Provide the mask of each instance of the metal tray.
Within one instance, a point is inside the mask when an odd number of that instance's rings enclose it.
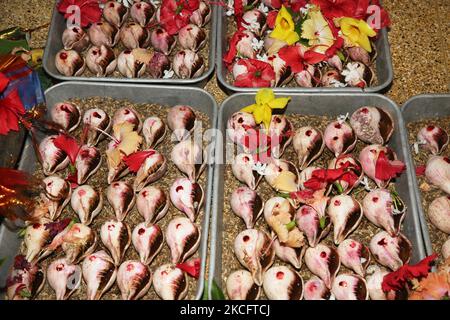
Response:
[[[49,107],[59,102],[72,98],[84,98],[96,96],[107,97],[118,99],[127,99],[135,103],[143,103],[148,102],[171,106],[179,104],[187,104],[209,116],[211,128],[215,128],[217,119],[217,104],[211,95],[202,89],[167,86],[163,87],[159,86],[124,84],[115,84],[72,82],[65,82],[49,88],[45,93],[46,101]],[[213,179],[213,164],[208,164],[206,169],[207,183],[205,190],[205,199],[209,199],[204,205],[204,216],[201,226],[201,241],[199,249],[199,253],[201,260],[201,270],[196,293],[196,299],[201,299],[204,287],[204,281],[208,248],[208,233],[210,216]],[[9,268],[13,262],[13,258],[18,252],[22,239],[18,238],[17,231],[12,231],[1,223],[0,228],[0,258],[8,258],[0,267],[0,287],[4,287]],[[19,169],[33,173],[39,165],[30,138],[28,136],[19,165]],[[213,152],[212,148],[208,151]]]
[[[393,70],[389,43],[387,33],[387,29],[383,28],[380,33],[379,37],[375,43],[377,51],[376,66],[376,73],[378,81],[378,85],[363,89],[359,88],[326,88],[322,87],[312,88],[290,87],[278,87],[275,89],[279,92],[288,93],[303,92],[307,93],[316,92],[367,92],[372,93],[385,91],[393,80]],[[227,75],[228,71],[223,61],[223,57],[226,51],[228,42],[227,33],[228,21],[225,8],[221,6],[217,11],[217,55],[216,59],[217,63],[216,70],[218,82],[227,93],[231,94],[235,92],[255,92],[259,88],[244,88],[235,86],[227,81]]]
[[[403,104],[402,113],[406,127],[408,123],[431,118],[450,116],[450,94],[426,94],[413,97]],[[415,175],[413,175],[414,191],[416,193],[417,207],[421,224],[423,238],[425,245],[427,255],[431,255],[433,252],[424,210],[421,203],[421,194],[419,190],[417,180]],[[414,163],[411,154],[409,153],[411,159],[411,163]]]
[[[209,23],[210,27],[209,38],[209,56],[208,69],[199,77],[191,79],[163,79],[141,78],[111,77],[93,77],[77,76],[68,77],[59,73],[55,66],[54,58],[57,52],[63,48],[61,36],[65,28],[66,23],[63,15],[59,13],[56,7],[57,2],[54,7],[43,59],[43,66],[46,72],[52,77],[61,80],[68,81],[66,80],[74,81],[115,82],[137,83],[146,84],[180,85],[204,87],[213,73],[215,67],[216,35],[216,16],[217,6],[211,6],[211,19]]]
[[[403,224],[403,232],[411,241],[413,248],[412,263],[417,262],[425,257],[425,249],[421,233],[421,229],[414,188],[415,183],[409,151],[404,123],[400,110],[393,101],[379,94],[349,93],[325,94],[290,93],[291,100],[285,114],[325,115],[336,117],[341,114],[351,113],[361,106],[372,105],[380,107],[391,114],[396,125],[394,133],[389,142],[389,146],[395,151],[399,159],[406,163],[408,170],[398,178],[396,184],[399,194],[408,207],[408,212]],[[223,218],[223,203],[229,199],[223,199],[224,191],[223,181],[225,165],[217,164],[214,173],[214,200],[212,210],[212,224],[210,245],[211,251],[209,271],[209,284],[208,288],[212,288],[212,281],[215,280],[218,285],[222,287],[222,248]],[[242,107],[254,103],[254,93],[240,93],[232,96],[223,102],[219,113],[218,128],[221,132],[225,132],[227,120],[235,112],[239,111]],[[215,153],[216,159],[226,159],[226,149],[218,144]],[[284,95],[275,89],[275,94],[279,97]],[[208,295],[211,297],[211,290]]]

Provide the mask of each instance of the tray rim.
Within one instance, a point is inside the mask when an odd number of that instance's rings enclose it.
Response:
[[[417,209],[419,214],[419,218],[421,223],[422,235],[424,242],[427,255],[431,255],[433,252],[431,239],[429,235],[429,231],[427,223],[425,216],[425,211],[422,205],[421,200],[421,193],[418,186],[418,181],[416,175],[413,175],[413,181],[415,185],[414,190],[416,194]],[[401,109],[402,115],[409,113],[410,107],[413,102],[422,100],[426,101],[430,99],[448,99],[450,104],[450,93],[424,93],[426,94],[421,94],[410,97],[402,106]],[[406,134],[410,133],[409,132],[407,125],[411,121],[407,121],[404,116]],[[411,158],[411,163],[414,164],[414,161],[410,152],[409,154]]]
[[[209,35],[209,54],[208,69],[199,77],[191,79],[170,79],[136,78],[130,78],[122,77],[118,78],[110,77],[97,77],[75,76],[65,76],[56,71],[54,73],[49,66],[49,62],[52,57],[50,57],[50,52],[46,49],[51,47],[51,42],[56,36],[54,30],[57,18],[60,14],[57,9],[57,7],[59,0],[57,0],[53,8],[51,21],[44,50],[43,61],[43,67],[46,73],[55,79],[63,81],[76,81],[97,82],[120,83],[124,83],[147,84],[151,85],[155,84],[164,85],[191,86],[195,86],[204,87],[210,77],[214,74],[216,63],[216,54],[213,53],[216,51],[217,35],[217,24],[216,20],[217,14],[217,6],[211,6],[210,30]]]
[[[140,88],[151,88],[161,90],[170,90],[193,91],[206,96],[211,102],[211,108],[212,114],[210,118],[211,129],[215,129],[217,125],[217,112],[218,108],[217,103],[211,94],[203,89],[198,87],[176,86],[162,86],[146,84],[124,83],[85,82],[81,81],[67,81],[55,85],[49,88],[44,93],[47,100],[47,95],[51,95],[52,91],[69,88],[73,85],[95,87]],[[195,300],[201,300],[205,287],[205,279],[207,262],[209,255],[208,249],[210,225],[211,207],[213,190],[214,164],[207,164],[208,172],[205,193],[209,195],[208,199],[204,205],[204,215],[203,220],[198,224],[202,227],[201,234],[201,244],[198,250],[201,261],[200,277],[197,280],[197,287],[195,296]],[[18,162],[18,167],[22,169],[28,158],[34,150],[32,146],[31,138],[28,134],[26,138],[22,153]],[[213,147],[208,156],[214,157],[215,147]],[[104,96],[100,90],[98,96]],[[0,228],[8,228],[2,224]],[[31,151],[24,152],[26,148]]]
[[[384,91],[386,89],[392,84],[394,77],[392,58],[388,36],[387,27],[381,29],[378,41],[382,41],[381,45],[385,47],[386,57],[387,78],[384,82],[374,86],[362,89],[354,87],[338,88],[331,88],[317,87],[313,88],[291,87],[276,87],[271,89],[284,93],[352,93],[376,93]],[[224,14],[222,14],[225,10],[223,7],[218,8],[216,13],[217,15],[216,19],[217,23],[216,32],[217,33],[216,40],[217,41],[216,48],[217,52],[216,57],[216,75],[218,83],[221,85],[228,94],[250,92],[255,92],[261,88],[252,88],[238,87],[231,84],[224,78],[224,71],[225,67],[222,58],[224,51],[222,44],[222,38],[227,35],[223,35],[221,26],[224,22]]]
[[[405,161],[407,168],[405,173],[407,177],[409,187],[408,191],[411,202],[410,210],[414,224],[419,228],[415,231],[420,233],[417,238],[419,242],[417,250],[419,257],[424,258],[426,254],[426,248],[424,242],[417,203],[416,194],[413,189],[414,179],[410,154],[404,150],[404,146],[408,146],[408,141],[404,121],[401,110],[393,100],[379,93],[368,93],[332,92],[311,93],[303,92],[291,92],[287,93],[283,91],[274,89],[274,95],[279,96],[285,95],[310,97],[333,96],[339,97],[350,96],[356,96],[362,98],[374,97],[386,101],[386,106],[395,113],[398,120],[397,126],[400,133],[400,140],[403,146],[401,148],[405,156]],[[211,218],[210,245],[210,259],[208,277],[208,299],[211,299],[213,282],[216,278],[215,265],[217,257],[217,247],[222,244],[217,244],[219,216],[223,219],[223,215],[218,213],[218,205],[217,201],[212,206]],[[244,96],[254,96],[254,92],[240,92],[230,96],[221,103],[217,125],[218,131],[222,128],[220,124],[226,124],[224,117],[224,111],[227,105],[237,97]],[[215,174],[214,179],[213,197],[217,200],[218,194],[218,189],[217,185],[220,183],[218,174]],[[215,156],[223,158],[223,149],[217,142],[216,147]],[[220,171],[222,165],[216,163],[215,173]],[[220,288],[224,291],[224,285]]]

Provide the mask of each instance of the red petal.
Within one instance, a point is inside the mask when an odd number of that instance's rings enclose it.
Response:
[[[279,57],[284,60],[294,73],[296,73],[300,72],[304,70],[303,58],[300,53],[300,47],[296,46],[286,46],[282,48],[281,48],[278,53]]]
[[[393,290],[401,290],[407,285],[407,281],[410,280],[427,276],[431,269],[432,263],[436,260],[438,256],[437,254],[434,254],[425,258],[415,265],[410,265],[406,264],[397,270],[386,275],[383,279],[382,286],[382,290],[386,292]]]
[[[29,187],[32,179],[30,175],[23,171],[5,168],[0,168],[0,185],[1,185],[9,189],[11,189],[21,187]]]
[[[23,115],[25,112],[22,102],[17,89],[13,89],[7,96],[0,100],[0,134],[5,135],[11,130],[18,131],[19,115]]]
[[[316,64],[325,60],[328,57],[324,54],[322,54],[314,51],[310,49],[304,53],[304,60],[309,64]]]
[[[416,172],[416,176],[423,176],[425,174],[426,166],[424,165],[420,165],[418,166],[417,166],[415,170]]]
[[[50,236],[52,238],[53,238],[59,233],[63,231],[69,224],[72,220],[71,218],[65,218],[65,219],[58,221],[45,224],[45,229],[48,230],[49,230]]]
[[[300,202],[302,202],[301,200],[304,200],[313,199],[315,191],[314,190],[306,189],[307,190],[302,190],[290,193],[290,198],[294,200],[300,200]]]
[[[395,177],[400,174],[404,171],[406,167],[404,163],[398,160],[390,161],[386,156],[384,151],[380,151],[378,158],[376,162],[375,174],[375,178],[382,181],[386,181],[390,179]]]
[[[6,88],[8,85],[10,81],[9,78],[2,73],[0,71],[0,92],[3,92]]]
[[[140,151],[133,153],[128,156],[125,156],[123,159],[128,168],[131,172],[137,172],[141,166],[144,161],[150,156],[154,154],[155,154],[156,150],[151,149],[150,150]]]
[[[59,134],[57,138],[55,138],[54,143],[54,145],[65,152],[69,158],[71,163],[74,164],[75,162],[76,157],[79,151],[80,147],[75,138],[65,134]]]
[[[317,169],[312,172],[312,177],[304,183],[304,186],[309,189],[315,190],[319,190],[325,188],[327,184],[333,183],[341,178],[345,174],[349,172],[349,166],[351,166],[351,162],[346,162],[341,168],[337,169]]]
[[[72,174],[69,174],[65,180],[69,182],[70,182],[72,190],[73,189],[78,187],[77,176],[77,171],[75,170],[76,171]]]
[[[223,59],[224,63],[231,64],[234,60],[237,54],[237,43],[245,36],[247,36],[241,31],[236,31],[233,35],[230,41],[229,48],[226,54]]]
[[[177,264],[176,267],[182,270],[187,273],[191,276],[197,279],[199,278],[200,274],[201,265],[200,258],[196,258],[190,260],[183,263]]]
[[[267,14],[266,21],[268,27],[272,29],[274,28],[277,15],[278,15],[278,11],[276,10],[272,10]],[[272,3],[273,5],[273,0]]]

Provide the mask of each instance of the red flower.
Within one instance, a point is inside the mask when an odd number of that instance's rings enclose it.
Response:
[[[141,151],[135,152],[129,155],[124,157],[123,160],[128,167],[131,172],[137,172],[141,166],[144,161],[150,156],[154,154],[155,154],[155,150],[150,149],[150,150]]]
[[[299,202],[304,203],[314,198],[315,196],[315,191],[310,189],[305,189],[307,190],[302,190],[294,192],[291,192],[289,196],[290,196],[291,199],[296,200]]]
[[[353,17],[357,7],[356,0],[311,0],[311,3],[319,6],[324,16],[330,19],[342,17]]]
[[[340,179],[341,179],[352,185],[358,180],[358,176],[353,172],[351,167],[353,166],[350,162],[346,162],[341,168],[337,169],[317,169],[312,172],[312,177],[305,182],[304,185],[307,188],[313,190],[320,190],[326,188],[327,184],[330,184]]]
[[[384,151],[380,151],[378,158],[376,162],[375,173],[375,178],[382,181],[386,181],[391,179],[402,173],[406,167],[404,163],[399,160],[394,160],[392,161],[387,158]]]
[[[182,270],[187,273],[191,276],[197,279],[199,278],[200,274],[201,263],[200,258],[196,258],[190,260],[183,263],[177,264],[176,267]]]
[[[259,60],[253,59],[242,59],[235,63],[237,63],[246,67],[247,73],[237,76],[235,80],[234,84],[239,87],[270,87],[275,79],[275,73],[271,65],[265,62]]]
[[[9,133],[9,131],[19,131],[19,120],[21,116],[25,114],[25,110],[20,97],[17,89],[14,89],[6,96],[2,99],[0,99],[0,134],[5,135]]]
[[[415,170],[416,174],[416,176],[423,176],[425,174],[426,166],[424,165],[420,165],[418,166],[417,166]]]
[[[284,2],[286,7],[290,7],[294,12],[299,12],[300,10],[300,8],[305,7],[307,3],[306,0],[285,0],[282,2]]]
[[[0,93],[4,91],[8,85],[10,81],[10,80],[7,76],[0,72]]]
[[[296,45],[292,46],[286,46],[280,49],[278,53],[279,57],[284,60],[294,73],[302,72],[306,68],[305,64],[316,64],[326,59],[326,55],[316,52],[311,49],[303,53],[301,47]]]
[[[405,265],[400,268],[399,269],[384,276],[382,284],[382,290],[386,292],[393,290],[395,291],[404,289],[405,285],[406,285],[408,280],[419,278],[426,277],[430,271],[433,261],[437,259],[438,255],[434,254],[425,258],[415,265]]]
[[[242,30],[243,28],[242,24],[243,20],[244,9],[243,0],[235,0],[233,5],[234,13],[235,18],[238,30]]]
[[[65,134],[59,134],[57,138],[53,141],[55,146],[65,152],[69,158],[71,163],[74,164],[78,153],[80,149],[80,147],[75,138]]]
[[[71,10],[68,13],[68,8],[73,5],[80,7],[80,20],[81,27],[87,27],[90,23],[94,23],[100,21],[102,15],[102,11],[99,6],[99,2],[106,2],[103,0],[62,0],[57,7],[58,11],[63,14],[66,19],[73,16],[73,14],[76,12]]]
[[[163,0],[161,4],[160,11],[160,22],[163,27],[169,34],[173,35],[178,33],[178,31],[189,23],[191,14],[199,8],[199,0]]]
[[[237,45],[243,38],[248,36],[241,30],[237,30],[233,35],[230,41],[229,48],[223,60],[226,64],[232,64],[237,54]]]
[[[273,29],[275,25],[276,18],[278,14],[278,10],[273,10],[269,12],[266,17],[266,22],[267,26],[271,29]]]

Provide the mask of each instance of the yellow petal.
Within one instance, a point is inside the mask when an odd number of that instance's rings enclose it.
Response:
[[[297,178],[295,174],[289,171],[282,171],[277,177],[274,181],[274,183],[273,187],[278,190],[282,192],[293,192],[297,191],[297,186],[296,182],[295,182]]]
[[[106,151],[107,158],[108,164],[110,168],[117,168],[119,165],[121,161],[121,156],[120,152],[116,147],[115,149],[109,150]]]
[[[286,33],[286,37],[285,40],[288,45],[291,45],[299,41],[300,39],[300,38],[297,32],[293,31]]]
[[[263,109],[263,121],[265,128],[270,128],[270,124],[272,115],[272,110],[267,104]]]
[[[255,97],[255,100],[258,105],[262,105],[268,103],[276,98],[275,97],[275,96],[272,89],[263,88],[263,89],[258,90],[258,91]]]
[[[372,51],[370,42],[368,38],[365,34],[361,34],[358,40],[358,44],[364,49],[368,52],[370,53]]]
[[[133,131],[125,134],[125,136],[122,140],[118,147],[118,149],[127,155],[129,155],[134,152],[138,150],[139,146],[142,142],[142,138],[137,132]]]
[[[278,98],[274,99],[268,103],[270,108],[273,109],[281,109],[285,108],[288,102],[289,102],[291,98],[289,97],[285,97],[287,98]]]
[[[282,7],[277,15],[276,22],[276,23],[281,24],[281,22],[283,19],[288,23],[290,30],[293,30],[294,28],[294,23],[292,17],[287,9],[283,6]]]
[[[280,26],[275,26],[274,30],[269,34],[270,38],[272,38],[280,40],[284,40],[285,36],[285,32],[287,32]]]
[[[249,113],[253,113],[255,109],[257,106],[257,104],[253,104],[248,106],[247,106],[241,109],[240,111]]]
[[[359,20],[358,27],[360,31],[370,37],[374,37],[376,34],[376,33],[365,21],[361,20]]]
[[[314,23],[313,23],[312,19],[309,19],[305,21],[302,26],[302,38],[309,39],[315,39],[316,36],[315,33]]]
[[[259,124],[264,121],[264,107],[259,105],[254,111],[253,114],[254,118],[256,123]]]

